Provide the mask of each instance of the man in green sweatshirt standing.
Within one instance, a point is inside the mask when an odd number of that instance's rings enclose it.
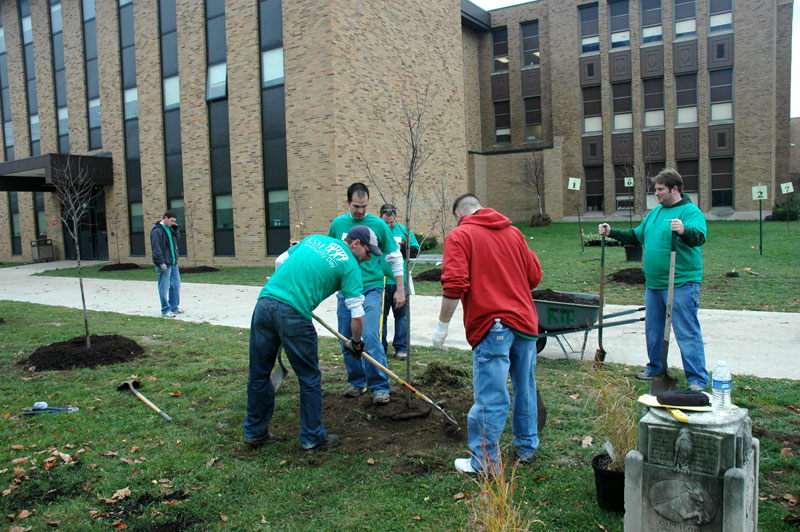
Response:
[[[662,365],[662,352],[664,340],[672,232],[678,233],[672,315],[673,331],[680,350],[685,374],[691,390],[699,391],[708,387],[709,377],[706,365],[703,341],[698,316],[700,285],[702,278],[702,259],[700,247],[705,243],[707,234],[706,220],[702,212],[682,191],[683,183],[679,173],[668,167],[654,177],[655,193],[659,205],[649,212],[639,226],[631,230],[612,230],[608,223],[598,225],[599,234],[609,236],[626,244],[640,243],[644,246],[643,267],[646,281],[645,312],[646,339],[649,361],[645,369],[636,376],[641,380],[650,380],[664,372]]]

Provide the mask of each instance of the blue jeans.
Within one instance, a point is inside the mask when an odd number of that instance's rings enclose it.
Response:
[[[374,287],[364,291],[364,309],[365,313],[362,340],[365,344],[364,348],[368,355],[384,366],[387,364],[385,352],[381,343],[379,331],[382,317],[381,313],[383,297],[383,288]],[[373,394],[380,392],[390,393],[390,384],[388,376],[383,372],[362,358],[357,359],[344,349],[342,344],[342,349],[350,385],[361,388],[367,386]],[[344,337],[348,338],[352,337],[351,324],[351,313],[344,303],[344,298],[340,291],[337,295],[337,310],[338,330]]]
[[[162,273],[158,265],[154,267],[158,276],[158,290],[161,306],[161,313],[165,314],[171,311],[174,312],[179,308],[180,298],[180,285],[181,283],[179,269],[177,265],[167,265],[167,271]]]
[[[269,432],[269,425],[273,414],[275,393],[270,376],[276,361],[279,349],[282,344],[288,360],[298,379],[300,392],[300,415],[301,429],[299,438],[302,448],[311,448],[323,442],[328,437],[322,422],[322,404],[321,373],[318,362],[318,340],[316,331],[311,321],[300,314],[292,307],[269,297],[263,297],[258,300],[253,313],[250,331],[250,347],[249,378],[247,388],[247,416],[244,422],[244,436],[246,440],[256,441],[266,438]]]
[[[401,308],[397,309],[393,307],[393,301],[394,295],[397,290],[397,284],[387,284],[384,291],[383,314],[381,332],[381,342],[385,353],[388,354],[387,331],[388,314],[392,311],[395,322],[393,343],[392,344],[396,352],[408,353],[407,329],[407,306],[404,304]]]
[[[672,330],[680,350],[685,374],[689,384],[696,384],[705,388],[709,382],[709,375],[706,369],[704,346],[698,316],[700,284],[696,282],[690,282],[674,289],[672,313]],[[663,374],[662,357],[666,315],[666,306],[668,290],[654,290],[647,288],[645,299],[645,314],[646,340],[649,360],[646,371],[652,375]]]
[[[497,321],[473,351],[473,375],[474,403],[468,414],[468,441],[471,454],[471,466],[477,471],[492,471],[499,467],[499,441],[504,429],[510,405],[510,399],[507,379],[510,374],[514,392],[514,399],[512,421],[513,443],[520,458],[530,459],[538,448],[539,442],[538,436],[536,386],[534,375],[536,360],[536,342],[516,335],[510,328]]]

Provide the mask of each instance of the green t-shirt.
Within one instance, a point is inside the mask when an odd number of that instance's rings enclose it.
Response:
[[[288,250],[289,256],[283,264],[271,277],[260,293],[259,298],[268,296],[289,305],[306,318],[311,319],[313,310],[324,300],[340,289],[345,298],[360,297],[363,292],[361,272],[357,260],[345,243],[340,240],[320,235],[310,235]]]
[[[626,243],[640,242],[644,247],[643,268],[647,287],[654,290],[664,290],[668,288],[672,233],[670,223],[672,218],[680,218],[684,225],[685,233],[677,238],[676,252],[675,287],[679,287],[688,282],[702,282],[703,264],[701,253],[701,245],[706,241],[707,229],[705,217],[698,207],[692,203],[688,196],[684,195],[682,200],[669,207],[657,206],[647,214],[641,224],[632,230],[612,230],[611,237]]]
[[[407,228],[398,222],[395,222],[394,228],[389,228],[399,248],[400,243],[410,239],[411,247],[419,248],[419,244],[413,232],[407,235]],[[385,261],[383,261],[384,274],[386,277],[386,284],[396,285],[396,283],[389,264]],[[407,265],[404,261],[404,281],[407,281]]]
[[[355,225],[365,225],[374,231],[378,241],[378,247],[382,250],[383,256],[371,256],[369,260],[361,263],[360,265],[364,290],[376,287],[383,287],[384,281],[383,263],[385,263],[385,255],[399,249],[388,226],[381,218],[369,213],[362,220],[354,220],[349,212],[334,219],[331,224],[328,235],[333,238],[344,239],[347,235],[347,231]]]

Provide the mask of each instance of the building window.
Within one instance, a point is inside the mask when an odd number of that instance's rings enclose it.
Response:
[[[613,128],[615,131],[628,130],[632,130],[632,107],[631,86],[630,82],[612,84],[613,102]]]
[[[207,73],[207,88],[206,99],[209,101],[227,97],[227,72],[226,63],[224,62],[213,65],[209,65]]]
[[[97,39],[94,0],[82,0],[83,33],[84,41],[84,53],[86,84],[87,110],[89,117],[89,126],[88,137],[90,150],[102,149],[101,116],[99,85]]]
[[[539,32],[539,28],[538,21],[535,21],[521,24],[522,58],[522,67],[534,67],[540,65]]]
[[[278,84],[283,84],[284,80],[283,55],[283,47],[262,52],[262,87],[265,87]]]
[[[611,49],[630,46],[629,5],[628,0],[616,0],[609,2],[609,26]]]
[[[602,132],[602,119],[601,86],[585,87],[582,89],[583,94],[583,116],[584,124],[583,133],[593,133]]]
[[[580,34],[581,38],[581,53],[593,53],[599,51],[599,33],[598,8],[597,4],[586,5],[579,7]]]
[[[624,165],[614,165],[614,182],[615,202],[614,206],[616,211],[624,211],[626,212],[634,210],[635,206],[634,201],[634,186],[626,187],[626,178],[633,178],[632,172],[628,166]]]
[[[717,207],[728,208],[733,207],[733,158],[711,159],[711,208]]]
[[[695,205],[699,205],[698,189],[699,191],[698,168],[699,161],[695,160],[688,160],[686,161],[677,161],[676,169],[682,177],[683,183],[683,192],[688,195]]]
[[[696,36],[696,9],[695,0],[674,0],[675,39],[694,37]]]
[[[511,143],[510,114],[510,101],[504,101],[494,102],[495,124],[495,143],[500,144]]]
[[[163,80],[163,107],[164,111],[174,109],[180,107],[180,91],[179,76],[175,75],[175,76]]]
[[[690,74],[678,75],[675,76],[676,105],[676,125],[697,124],[697,76],[695,72]]]
[[[642,0],[641,5],[642,44],[661,42],[663,38],[662,33],[662,4],[661,0]]]
[[[268,192],[268,209],[270,214],[270,218],[268,221],[268,225],[274,227],[279,227],[288,225],[289,219],[289,203],[288,190],[272,190]]]
[[[4,136],[4,148],[5,160],[9,161],[14,159],[14,143],[11,110],[10,93],[8,79],[6,49],[2,15],[0,12],[0,118],[3,124]]]
[[[594,167],[584,167],[586,206],[586,211],[592,212],[597,211],[604,211],[604,205],[603,166],[596,166]]]
[[[30,155],[40,155],[38,104],[34,58],[32,24],[29,0],[20,0],[18,3],[22,37],[23,50],[23,72],[26,84],[29,122]]]
[[[541,97],[529,97],[524,99],[525,111],[525,139],[531,141],[539,141],[543,139],[541,104]]]
[[[492,30],[493,50],[493,72],[507,72],[509,60],[508,51],[508,45],[507,28],[503,27]]]
[[[58,149],[60,153],[69,153],[69,130],[66,91],[66,82],[63,37],[62,12],[60,0],[50,0],[51,44],[53,60],[53,73],[57,112],[58,132]]]
[[[138,118],[138,89],[135,87],[124,90],[124,119],[126,120],[134,118]]]
[[[732,69],[723,69],[709,72],[710,100],[710,122],[729,121],[733,119],[733,109],[732,105],[733,87]]]
[[[709,32],[731,31],[733,27],[732,4],[732,0],[710,0],[709,9]]]
[[[9,222],[12,244],[12,255],[22,255],[21,236],[20,221],[18,199],[18,193],[15,191],[8,192]]]
[[[47,228],[44,201],[44,192],[34,192],[35,227],[37,239],[42,239],[46,238]]]
[[[644,96],[644,128],[663,128],[664,124],[664,107],[663,78],[647,79],[642,81]]]

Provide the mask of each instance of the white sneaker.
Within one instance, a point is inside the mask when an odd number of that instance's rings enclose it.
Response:
[[[163,313],[162,316],[164,318],[175,318],[176,316],[176,314],[172,312],[166,312],[168,313]]]
[[[181,308],[178,308],[172,312],[177,315],[178,314],[184,314],[185,312],[185,310]]]
[[[454,465],[457,472],[463,474],[473,475],[477,475],[478,473],[471,464],[471,458],[459,458],[455,460]]]

